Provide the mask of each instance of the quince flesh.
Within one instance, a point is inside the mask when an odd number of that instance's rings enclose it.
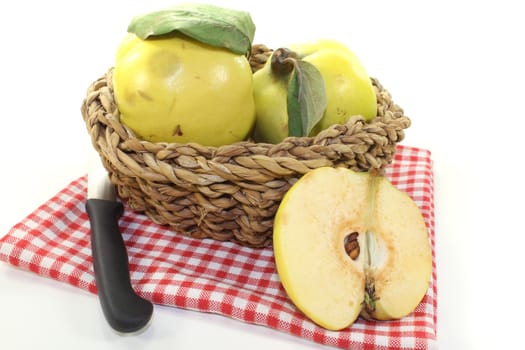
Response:
[[[366,318],[382,320],[399,319],[411,313],[418,305],[428,290],[432,269],[432,255],[426,226],[418,206],[408,195],[394,187],[386,178],[368,173],[358,173],[347,169],[324,167],[311,171],[298,180],[285,195],[276,213],[273,236],[273,243],[277,270],[286,292],[295,305],[314,322],[328,330],[340,330],[352,324],[360,315]],[[346,248],[353,247],[351,251]]]

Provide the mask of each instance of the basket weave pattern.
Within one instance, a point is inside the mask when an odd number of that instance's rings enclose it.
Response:
[[[314,137],[290,137],[278,144],[266,144],[247,141],[219,147],[212,147],[191,143],[184,144],[154,143],[140,140],[119,121],[119,112],[113,96],[112,83],[112,68],[106,74],[91,85],[84,99],[81,110],[92,142],[118,191],[119,195],[130,209],[144,213],[157,223],[171,226],[176,232],[190,236],[236,242],[246,246],[263,247],[271,244],[274,215],[284,194],[299,177],[316,168],[325,166],[350,168],[357,171],[383,168],[391,162],[396,144],[404,138],[404,130],[410,126],[410,120],[376,79],[372,79],[378,100],[378,116],[368,124],[359,116],[352,117],[345,125],[335,125],[323,131]],[[271,51],[260,44],[252,48],[250,62],[254,71],[263,65]]]

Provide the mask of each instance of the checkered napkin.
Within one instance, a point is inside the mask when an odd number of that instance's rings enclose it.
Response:
[[[324,330],[307,319],[288,299],[276,272],[272,248],[254,249],[208,239],[199,240],[172,233],[167,228],[152,223],[146,216],[126,210],[119,223],[128,250],[132,284],[139,294],[155,303],[204,312],[216,313],[249,323],[265,326],[319,343],[345,349],[427,349],[436,347],[437,295],[435,260],[431,284],[425,297],[414,313],[398,321],[378,322],[360,319],[347,329],[337,332]],[[70,284],[93,293],[97,293],[92,266],[88,218],[85,209],[87,177],[83,176],[73,182],[11,229],[0,241],[0,260],[37,274]],[[421,209],[429,230],[434,255],[433,169],[430,151],[406,146],[398,146],[398,151],[386,174],[397,187],[411,195]]]

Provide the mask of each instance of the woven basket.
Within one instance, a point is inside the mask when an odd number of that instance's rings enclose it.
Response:
[[[378,116],[368,124],[359,116],[352,117],[345,125],[335,125],[321,132],[315,137],[290,137],[278,144],[255,143],[247,141],[219,147],[210,147],[192,143],[183,144],[153,143],[140,140],[134,133],[119,122],[119,112],[113,96],[112,83],[112,68],[106,74],[91,85],[83,102],[81,111],[93,144],[126,206],[134,211],[143,212],[156,223],[171,226],[175,232],[194,237],[236,242],[249,247],[264,247],[271,244],[274,215],[284,194],[297,179],[307,172],[322,166],[345,167],[358,171],[383,168],[391,162],[397,143],[404,138],[404,129],[409,127],[410,121],[401,108],[392,102],[391,96],[376,79],[372,79],[378,102]],[[250,59],[253,72],[259,69],[271,54],[271,50],[262,45],[254,45]]]

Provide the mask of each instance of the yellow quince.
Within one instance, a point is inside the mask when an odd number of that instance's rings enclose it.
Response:
[[[305,61],[313,65],[319,72],[323,78],[326,97],[326,106],[322,117],[308,134],[312,136],[334,124],[344,124],[351,116],[362,115],[366,121],[372,120],[377,114],[377,100],[373,86],[364,66],[353,52],[346,46],[338,41],[325,39],[293,45],[289,46],[294,59]],[[263,142],[278,143],[288,136],[288,87],[290,76],[274,69],[271,57],[263,68],[254,74],[254,95],[257,115],[254,136],[257,141]]]
[[[130,128],[142,139],[153,142],[183,143],[192,142],[210,146],[219,146],[245,140],[252,131],[255,120],[255,108],[252,90],[252,72],[246,56],[221,47],[205,44],[178,33],[144,39],[130,33],[124,39],[117,51],[113,77],[114,94],[120,113],[121,122]]]

